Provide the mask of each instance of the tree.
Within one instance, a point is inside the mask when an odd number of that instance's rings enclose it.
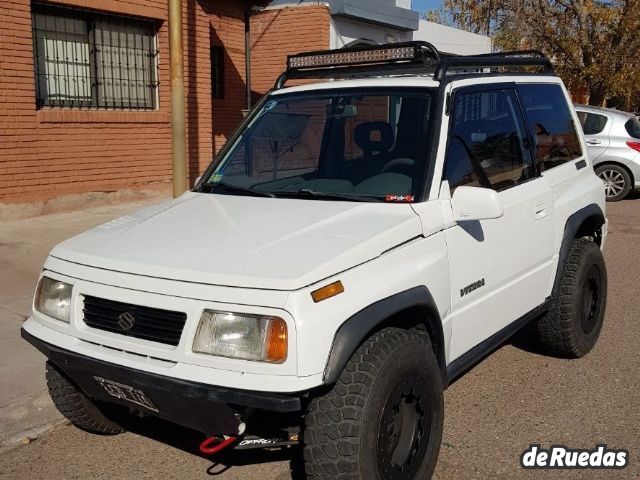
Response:
[[[632,100],[640,91],[640,17],[638,13],[640,0],[445,0],[445,9],[437,14],[438,18],[457,27],[483,34],[490,33],[493,37],[497,49],[506,50],[528,48],[541,50],[552,59],[557,71],[569,86],[585,86],[589,95],[589,103],[602,106],[609,99],[624,99],[628,109]]]

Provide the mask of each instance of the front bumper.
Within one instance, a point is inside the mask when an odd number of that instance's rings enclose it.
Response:
[[[237,413],[247,409],[258,409],[281,413],[295,412],[301,409],[301,397],[289,395],[228,389],[169,377],[143,371],[107,362],[69,351],[45,342],[33,336],[23,328],[21,332],[22,337],[40,351],[80,389],[92,400],[120,404],[150,415],[156,416],[173,423],[210,435],[238,435],[241,419]],[[151,408],[144,406],[144,402],[135,404],[107,392],[99,379],[103,379],[130,387],[142,392],[151,402]]]

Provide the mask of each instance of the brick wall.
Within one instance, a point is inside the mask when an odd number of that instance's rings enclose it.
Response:
[[[148,112],[47,109],[36,110],[32,47],[31,10],[29,0],[4,0],[0,5],[0,44],[4,45],[0,66],[0,201],[20,202],[90,191],[108,191],[154,183],[166,183],[170,180],[169,92],[167,88],[169,74],[166,54],[159,63],[159,111]],[[108,11],[155,18],[161,21],[165,19],[165,9],[163,0],[140,2],[117,0],[71,0],[63,3],[83,7],[99,6]],[[160,53],[168,50],[167,24],[162,22],[158,32],[158,46]]]
[[[0,60],[0,202],[19,202],[47,199],[72,193],[168,186],[171,180],[171,148],[168,29],[166,18],[166,0],[64,0],[58,3],[116,13],[148,17],[158,20],[159,108],[155,111],[117,111],[46,108],[36,110],[35,104],[30,1],[26,0],[4,0],[0,5],[0,42],[3,46],[3,54]],[[187,134],[188,170],[193,180],[211,160],[213,152],[239,121],[244,103],[244,4],[243,0],[227,1],[219,8],[220,1],[184,2],[185,67],[188,126]],[[227,79],[226,99],[215,101],[216,117],[212,116],[210,58],[209,53],[210,41],[225,43],[228,52],[225,71],[232,75]]]
[[[285,70],[287,55],[314,50],[322,50],[330,48],[330,15],[329,8],[324,5],[305,5],[271,9],[267,9],[254,14],[251,19],[251,38],[252,90],[259,95],[263,94],[273,87],[275,80]]]
[[[146,17],[158,20],[159,107],[154,111],[129,111],[47,108],[36,110],[33,62],[30,0],[1,0],[0,5],[0,136],[0,202],[15,203],[49,199],[63,195],[94,191],[114,191],[122,189],[168,188],[171,180],[171,149],[169,55],[166,0],[58,0],[54,3],[116,13]],[[192,181],[199,175],[241,119],[245,101],[244,12],[246,3],[242,0],[191,0],[183,2],[187,128],[188,171]],[[284,68],[287,53],[329,47],[329,13],[327,7],[315,5],[263,11],[255,14],[252,20],[253,90],[261,94],[268,90]],[[224,45],[225,78],[224,99],[211,100],[210,44]]]
[[[183,1],[185,22],[188,26],[189,33],[184,35],[186,100],[187,106],[187,130],[188,172],[192,182],[210,164],[214,152],[218,151],[242,118],[242,109],[246,107],[245,92],[245,49],[244,26],[245,4],[243,0],[224,1],[209,0],[207,1]],[[212,45],[224,46],[224,98],[212,100],[211,69],[210,49]]]

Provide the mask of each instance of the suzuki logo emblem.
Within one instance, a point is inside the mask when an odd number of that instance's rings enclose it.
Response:
[[[135,317],[132,313],[128,312],[122,312],[118,317],[118,324],[122,330],[127,331],[131,330],[135,324]]]

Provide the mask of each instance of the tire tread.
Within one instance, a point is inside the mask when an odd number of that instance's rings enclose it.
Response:
[[[46,380],[50,396],[54,404],[61,414],[77,427],[88,432],[105,435],[115,435],[125,431],[122,427],[105,417],[103,413],[81,392],[64,377],[57,369],[47,362],[46,369]]]
[[[415,331],[396,328],[386,328],[374,334],[359,347],[347,364],[335,386],[323,396],[311,400],[305,420],[304,443],[304,461],[307,478],[311,479],[360,480],[358,451],[363,418],[370,390],[380,369],[388,358],[398,347],[413,342],[425,343],[430,346],[428,336]]]
[[[568,358],[580,358],[589,352],[581,348],[578,343],[574,326],[574,320],[577,313],[577,300],[580,294],[579,290],[579,277],[580,267],[588,255],[590,250],[597,249],[600,256],[601,254],[598,246],[589,239],[581,238],[573,241],[564,266],[558,295],[553,299],[553,304],[549,312],[539,319],[537,326],[538,339],[544,349],[553,355]]]

